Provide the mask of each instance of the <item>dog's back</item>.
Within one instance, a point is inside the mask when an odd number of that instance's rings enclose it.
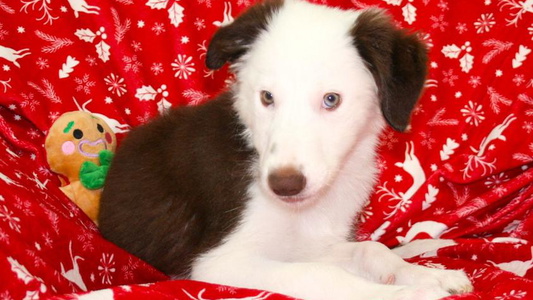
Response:
[[[242,129],[232,108],[232,100],[230,94],[226,94],[201,106],[179,108],[156,120],[131,132],[118,150],[110,169],[102,197],[99,220],[101,232],[105,237],[134,254],[146,260],[160,270],[168,274],[184,277],[189,275],[191,262],[198,254],[217,245],[238,220],[244,201],[246,187],[251,179],[247,162],[251,160],[253,152],[247,148],[242,137]]]

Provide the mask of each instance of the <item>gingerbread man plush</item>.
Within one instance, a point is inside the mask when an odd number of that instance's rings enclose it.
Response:
[[[116,136],[106,122],[90,113],[81,111],[66,112],[56,120],[51,127],[45,141],[45,146],[47,157],[51,170],[65,177],[64,184],[60,189],[90,217],[96,224],[99,208],[100,198],[104,182],[116,145]]]

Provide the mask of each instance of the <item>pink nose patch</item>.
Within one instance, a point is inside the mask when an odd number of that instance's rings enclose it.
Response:
[[[65,155],[69,155],[73,153],[75,150],[75,145],[74,143],[70,141],[67,141],[62,144],[62,151]]]

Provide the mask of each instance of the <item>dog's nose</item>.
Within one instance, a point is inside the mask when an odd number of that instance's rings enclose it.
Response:
[[[305,188],[306,182],[306,178],[300,171],[293,167],[285,167],[283,168],[277,169],[271,172],[268,177],[268,183],[270,188],[276,195],[283,196],[293,196],[298,194]]]

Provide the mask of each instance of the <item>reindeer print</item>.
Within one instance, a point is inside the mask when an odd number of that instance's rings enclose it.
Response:
[[[234,19],[232,15],[232,7],[230,2],[224,2],[224,6],[223,19],[222,21],[214,21],[213,24],[214,25],[218,27],[224,26],[229,24],[233,22]]]
[[[22,50],[17,50],[0,45],[0,57],[5,59],[11,62],[16,66],[19,68],[21,67],[17,60],[31,54],[28,48],[20,49]]]

